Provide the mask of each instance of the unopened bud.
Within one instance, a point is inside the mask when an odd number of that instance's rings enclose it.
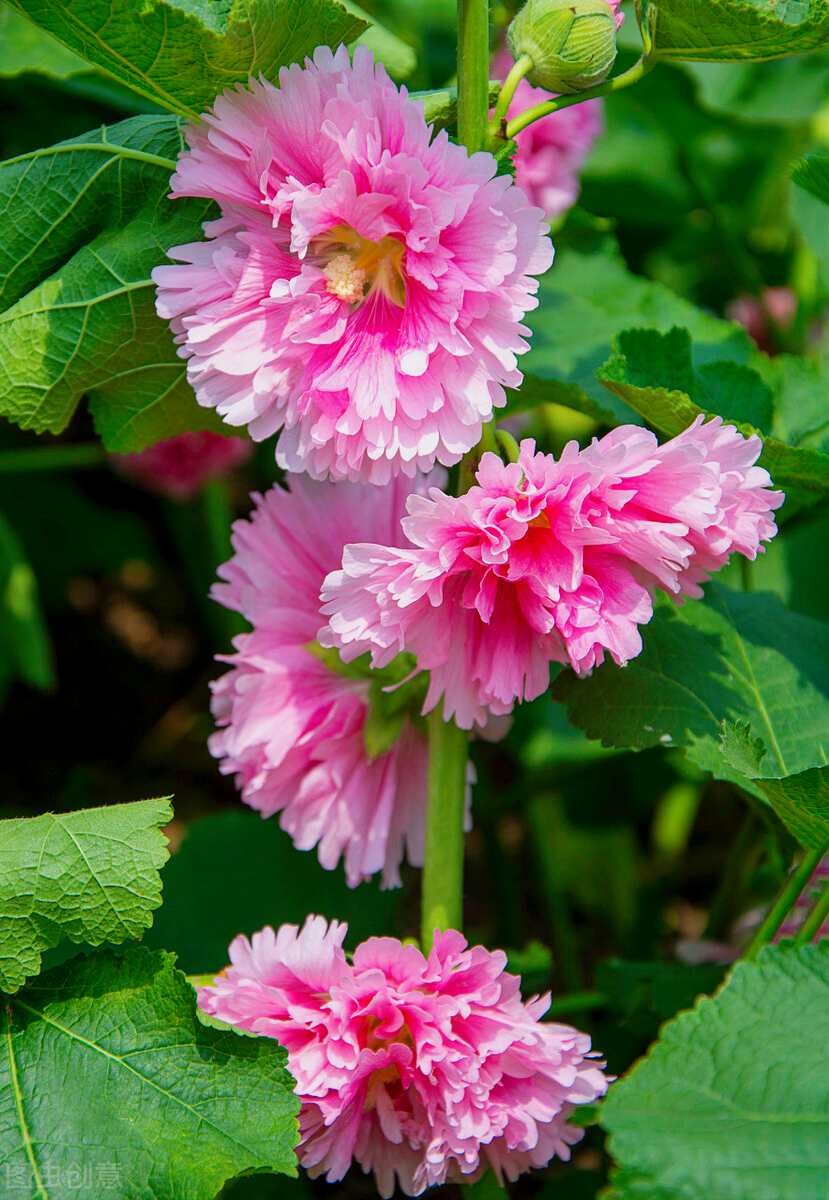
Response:
[[[616,56],[616,25],[614,13],[607,0],[528,0],[508,28],[508,42],[514,61],[525,55],[532,59],[532,69],[525,75],[530,83],[556,93],[575,93],[600,84],[608,77]]]

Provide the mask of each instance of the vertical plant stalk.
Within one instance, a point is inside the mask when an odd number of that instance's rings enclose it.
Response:
[[[797,869],[792,873],[777,900],[758,929],[743,957],[746,961],[753,961],[763,946],[771,941],[793,908],[799,896],[804,889],[816,867],[829,848],[824,845],[821,849],[807,851]]]
[[[442,719],[442,705],[438,705],[428,717],[429,751],[425,855],[422,879],[422,918],[421,937],[424,954],[431,949],[435,930],[458,929],[462,928],[462,909],[464,846],[464,815],[469,733]]]
[[[483,148],[487,139],[488,123],[489,60],[490,55],[489,34],[489,11],[488,0],[458,0],[458,140],[472,153]]]
[[[827,881],[800,929],[796,932],[795,941],[797,945],[805,945],[810,943],[829,916],[829,881]]]

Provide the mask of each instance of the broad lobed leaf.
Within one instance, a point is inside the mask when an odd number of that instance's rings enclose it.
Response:
[[[66,427],[83,395],[87,394],[96,426],[108,449],[127,453],[189,429],[228,430],[216,413],[197,405],[169,331],[154,311],[154,287],[149,275],[169,247],[201,237],[201,222],[211,209],[205,201],[167,201],[170,166],[182,146],[179,120],[145,115],[0,165],[0,413],[24,428],[57,433]]]
[[[611,1135],[609,1149],[620,1168],[608,1193],[608,1200],[713,1200],[823,1200],[829,1168],[829,941],[817,946],[774,946],[763,949],[756,963],[738,962],[725,985],[713,998],[703,998],[693,1010],[668,1023],[645,1059],[613,1088],[601,1111],[601,1122]]]
[[[658,58],[714,62],[763,61],[817,49],[829,43],[829,5],[826,0],[777,0],[773,5],[760,0],[660,0],[645,5],[646,13],[655,11],[654,51]]]
[[[589,678],[579,679],[569,672],[560,674],[553,683],[553,696],[567,704],[570,721],[607,745],[640,749],[661,744],[685,747],[690,758],[715,776],[738,784],[762,799],[768,798],[760,785],[746,776],[742,761],[735,767],[723,754],[720,741],[723,721],[748,723],[769,749],[763,764],[763,776],[785,778],[829,762],[829,625],[788,611],[776,597],[762,593],[741,593],[708,583],[705,601],[689,601],[679,610],[668,602],[659,605],[650,624],[643,629],[644,652],[623,668],[607,662]]]
[[[96,945],[139,937],[152,922],[152,914],[162,900],[159,870],[168,858],[167,842],[159,828],[173,817],[169,799],[157,799],[62,814],[0,821],[0,990],[12,992],[40,970],[41,953],[64,939]]]
[[[334,0],[179,0],[176,4],[158,0],[50,0],[8,0],[11,5],[74,52],[142,94],[174,112],[194,118],[210,104],[219,92],[260,73],[275,82],[280,66],[301,61],[319,45],[335,46],[355,39],[368,28],[365,20],[349,12]]]
[[[206,1027],[197,1019],[194,991],[174,965],[174,956],[140,948],[121,954],[101,951],[51,970],[10,1000],[0,1015],[0,1157],[8,1178],[21,1181],[27,1196],[88,1199],[163,1196],[167,1200],[213,1200],[226,1181],[246,1172],[276,1172],[295,1176],[298,1101],[292,1093],[293,1080],[285,1069],[286,1053],[275,1040]]]

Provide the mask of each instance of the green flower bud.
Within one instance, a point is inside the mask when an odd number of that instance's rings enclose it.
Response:
[[[523,55],[529,56],[534,64],[526,77],[530,83],[551,92],[569,94],[578,92],[602,83],[608,77],[616,55],[616,27],[614,13],[607,0],[528,0],[508,28],[509,48],[515,61]]]

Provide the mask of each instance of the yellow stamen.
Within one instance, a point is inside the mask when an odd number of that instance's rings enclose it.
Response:
[[[376,242],[364,238],[349,226],[337,225],[316,240],[315,249],[324,256],[336,248],[341,251],[331,258],[324,270],[328,280],[327,291],[351,303],[359,302],[378,288],[393,303],[402,308],[405,304],[405,284],[404,279],[405,245],[395,238],[387,236]]]
[[[327,278],[326,290],[341,299],[353,303],[363,299],[366,271],[358,266],[350,254],[342,253],[335,256],[327,265],[323,271]]]

